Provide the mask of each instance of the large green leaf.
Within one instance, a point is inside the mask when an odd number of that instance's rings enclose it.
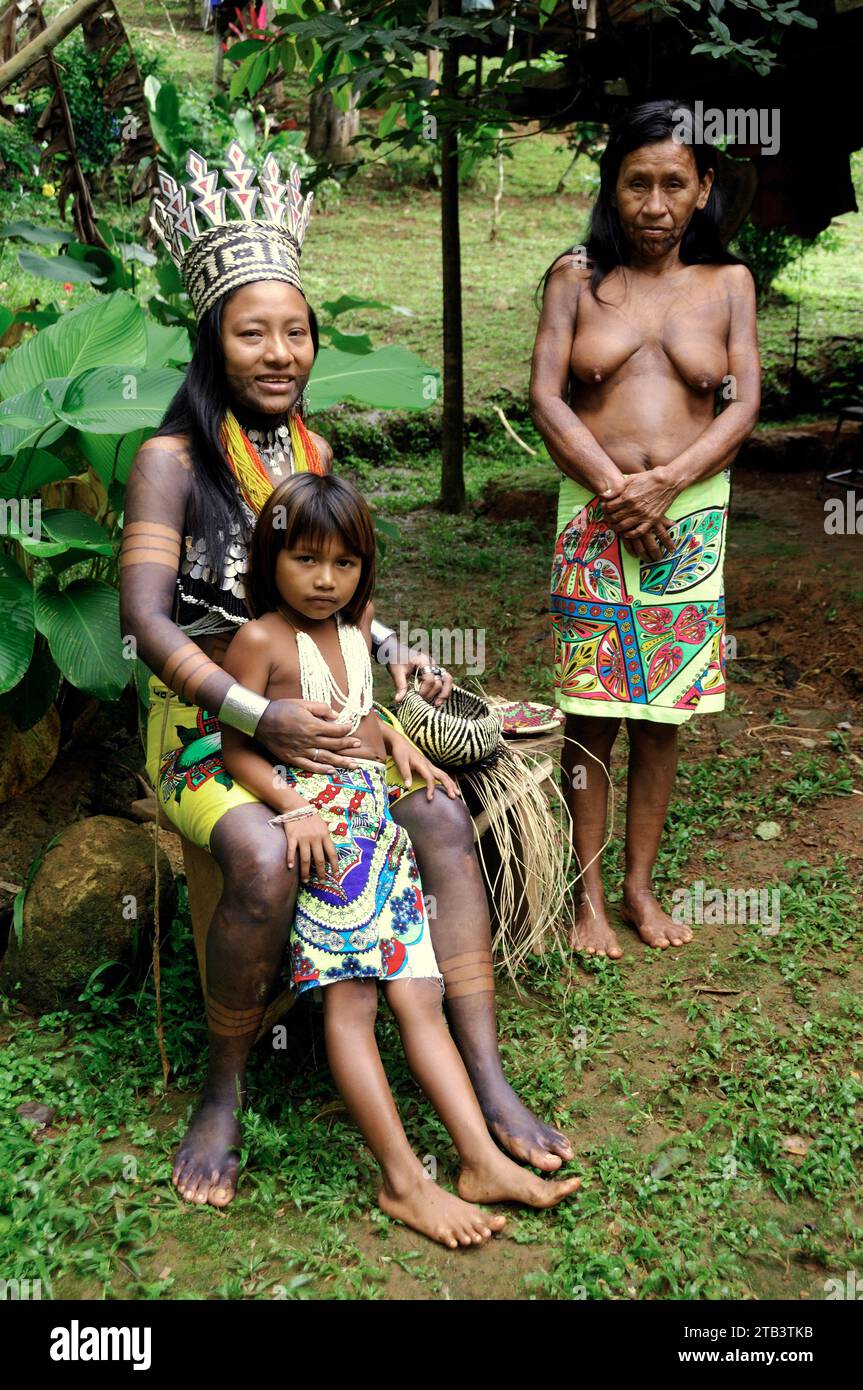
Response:
[[[70,471],[64,462],[48,451],[39,448],[21,450],[4,472],[0,472],[0,494],[7,499],[32,496],[42,487],[49,483],[67,477]]]
[[[0,611],[2,618],[0,625],[0,693],[15,687],[27,671],[32,655],[35,635],[33,590],[26,576],[10,557],[0,554]]]
[[[28,730],[38,723],[55,699],[60,681],[60,674],[51,656],[44,639],[40,637],[34,648],[32,658],[24,676],[14,687],[0,697],[0,715],[11,718],[17,729],[23,732]]]
[[[83,266],[91,268],[100,279],[92,282],[98,285],[102,294],[118,290],[131,289],[132,281],[131,276],[126,270],[121,256],[115,251],[78,242],[72,242],[67,249],[66,256]]]
[[[123,485],[127,482],[137,450],[151,432],[149,428],[138,428],[119,435],[79,433],[77,438],[81,452],[107,490],[115,480]]]
[[[57,408],[57,416],[86,433],[122,434],[130,430],[158,426],[171,400],[183,383],[184,373],[170,368],[149,369],[135,366],[95,367],[82,373],[69,383],[62,401]]]
[[[180,326],[169,327],[155,322],[147,317],[145,324],[147,339],[147,348],[146,365],[149,370],[170,365],[185,364],[189,362],[192,352],[188,331]]]
[[[328,341],[329,345],[338,350],[356,355],[367,354],[373,350],[370,336],[365,333],[359,333],[351,334],[342,332],[331,325],[321,325],[320,330],[320,336]]]
[[[11,502],[0,509],[0,538],[9,538],[15,540],[22,549],[29,554],[39,557],[52,557],[64,552],[68,547],[64,541],[55,541],[42,530],[41,519],[41,504],[39,499],[24,498],[16,504]]]
[[[16,220],[0,226],[0,238],[15,237],[35,244],[48,245],[67,243],[73,240],[75,235],[74,231],[67,229],[46,227],[32,223],[26,220]]]
[[[134,297],[123,291],[116,291],[81,308],[67,312],[54,324],[25,341],[11,353],[0,369],[0,398],[5,400],[49,379],[61,377],[72,378],[90,368],[121,362],[144,367],[147,353],[147,338],[144,314]]]
[[[425,409],[440,399],[440,381],[438,372],[425,364],[414,354],[401,346],[389,346],[362,356],[325,348],[319,352],[308,384],[309,409],[319,411],[346,400],[378,408],[391,409]]]
[[[101,699],[110,700],[116,699],[131,677],[130,662],[123,657],[119,618],[119,593],[105,583],[87,579],[76,580],[61,591],[54,578],[46,580],[35,592],[35,615],[37,628],[47,638],[53,658],[65,678],[73,685]]]
[[[363,307],[384,308],[391,307],[383,302],[378,300],[361,298],[348,294],[344,294],[334,301],[323,301],[319,307],[333,319],[341,314]]]
[[[0,455],[15,455],[21,450],[35,445],[46,446],[55,442],[68,430],[66,423],[57,419],[54,411],[44,398],[46,394],[54,401],[62,399],[68,385],[68,378],[62,377],[47,380],[0,403]],[[27,424],[20,423],[25,420],[31,422]]]
[[[106,278],[97,266],[85,260],[79,260],[67,255],[47,257],[32,251],[24,250],[18,252],[18,263],[25,272],[61,283],[87,283],[95,285],[103,284]]]
[[[42,557],[54,557],[71,549],[81,552],[113,556],[114,549],[107,532],[95,519],[80,511],[72,509],[42,509],[39,501],[26,498],[19,504],[18,514],[8,505],[0,509],[0,536],[5,535],[15,539],[27,553]]]
[[[107,531],[100,523],[86,513],[73,509],[62,508],[43,510],[41,517],[42,530],[48,537],[74,548],[108,556],[115,552]]]

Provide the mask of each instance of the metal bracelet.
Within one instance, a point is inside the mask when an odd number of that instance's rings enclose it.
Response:
[[[218,713],[219,721],[253,737],[262,717],[270,702],[266,697],[252,691],[238,683],[233,683],[227,692]]]
[[[373,619],[370,625],[370,635],[371,639],[372,655],[375,656],[379,648],[390,638],[396,637],[395,631],[391,629],[376,619]]]

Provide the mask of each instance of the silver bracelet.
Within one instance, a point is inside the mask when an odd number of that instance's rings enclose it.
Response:
[[[266,697],[252,691],[238,683],[234,683],[227,691],[218,714],[219,721],[253,737],[262,717],[270,702]]]
[[[386,640],[396,637],[395,631],[391,629],[376,619],[373,619],[370,625],[370,632],[372,653],[373,657]]]
[[[294,819],[303,818],[317,814],[313,807],[303,807],[294,809],[280,814],[268,820],[268,826],[274,826],[279,825]]]

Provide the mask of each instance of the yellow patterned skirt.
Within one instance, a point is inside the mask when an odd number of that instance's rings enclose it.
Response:
[[[258,798],[235,781],[225,768],[221,753],[221,730],[218,718],[211,712],[183,700],[154,675],[148,681],[149,698],[146,752],[146,770],[164,813],[180,833],[193,844],[208,849],[213,829],[223,815],[237,806],[257,802]],[[393,759],[388,758],[385,774],[390,808],[402,797],[425,787],[426,782],[414,772],[410,788],[405,788]],[[397,720],[388,710],[376,705],[378,715],[397,729],[402,729]]]

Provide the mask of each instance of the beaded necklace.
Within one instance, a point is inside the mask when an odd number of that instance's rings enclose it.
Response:
[[[336,619],[339,643],[347,677],[348,693],[344,693],[337,683],[329,666],[314,639],[288,619],[280,605],[278,612],[295,632],[298,654],[302,699],[324,702],[338,714],[339,722],[349,722],[351,734],[356,730],[363,718],[371,711],[373,703],[373,679],[368,647],[364,636],[357,626],[344,622],[337,612]],[[340,709],[335,709],[334,701],[338,702]]]
[[[275,486],[252,437],[261,438],[261,432],[244,430],[231,409],[227,409],[221,426],[220,436],[229,464],[249,508],[257,517]],[[275,444],[270,447],[279,454],[274,471],[281,475],[281,464],[287,460],[284,447],[285,431],[289,436],[294,472],[308,471],[320,474],[324,471],[315,445],[298,414],[292,413],[287,424],[265,434],[282,441],[277,451]]]

